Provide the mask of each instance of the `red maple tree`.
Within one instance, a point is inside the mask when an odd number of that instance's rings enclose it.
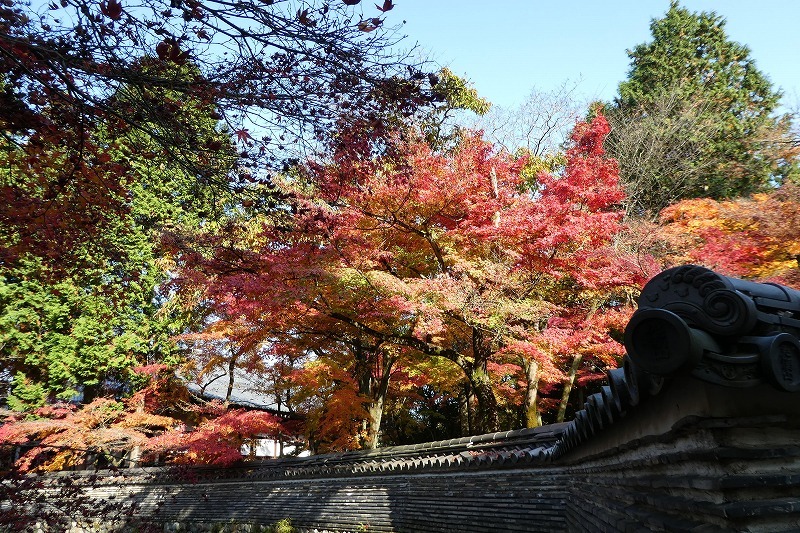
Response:
[[[185,383],[162,364],[136,369],[148,380],[146,385],[123,402],[101,397],[86,405],[57,404],[43,407],[30,414],[16,414],[6,419],[0,429],[0,440],[5,454],[17,450],[19,457],[14,461],[13,468],[16,472],[47,471],[107,466],[116,468],[148,464],[206,464],[226,466],[243,460],[242,445],[255,438],[290,436],[298,434],[297,423],[284,420],[269,412],[233,409],[221,402],[204,403],[191,398]]]
[[[333,405],[347,406],[351,421],[368,420],[365,445],[375,445],[381,418],[367,415],[367,409],[384,403],[393,367],[412,368],[420,356],[459,369],[475,402],[474,432],[499,428],[498,382],[513,380],[517,401],[528,402],[528,424],[536,424],[537,391],[560,385],[576,353],[582,353],[579,384],[599,375],[621,355],[621,345],[608,334],[618,327],[630,294],[648,275],[612,246],[622,227],[616,163],[603,157],[602,141],[609,127],[602,115],[594,121],[577,124],[563,176],[541,175],[534,189],[525,189],[520,173],[524,161],[497,152],[477,136],[467,138],[451,155],[436,154],[421,141],[396,142],[377,155],[362,147],[360,138],[338,144],[329,163],[310,163],[303,174],[290,176],[282,185],[294,196],[292,224],[230,225],[225,232],[199,237],[194,248],[180,244],[179,260],[186,265],[181,283],[202,290],[222,320],[247,320],[250,336],[266,346],[298,345],[321,361],[317,366],[337,388],[326,402],[329,413]],[[366,406],[360,417],[352,413],[354,402]],[[337,404],[336,393],[349,398]]]
[[[723,274],[762,281],[770,281],[800,287],[800,269],[797,264],[800,253],[800,233],[796,230],[800,224],[800,190],[795,184],[787,183],[778,189],[744,198],[722,201],[707,199],[685,200],[663,210],[660,217],[661,228],[657,234],[662,243],[664,260],[669,266],[681,263],[697,263],[719,271]]]

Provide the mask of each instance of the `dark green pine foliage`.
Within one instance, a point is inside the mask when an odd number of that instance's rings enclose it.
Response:
[[[780,182],[797,170],[786,136],[789,126],[788,118],[774,115],[782,95],[758,69],[747,46],[731,41],[725,33],[725,20],[713,12],[693,13],[673,2],[665,16],[651,22],[652,41],[640,44],[628,52],[631,62],[628,79],[619,85],[619,97],[609,111],[614,131],[607,142],[611,154],[619,158],[623,175],[636,210],[655,212],[677,200],[696,197],[728,198],[749,194]]]

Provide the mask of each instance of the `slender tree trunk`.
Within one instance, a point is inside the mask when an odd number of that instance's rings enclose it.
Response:
[[[139,465],[139,461],[141,458],[141,448],[139,444],[133,446],[130,452],[128,464],[128,468],[135,468]],[[144,413],[144,401],[140,401],[136,406],[136,413]]]
[[[499,198],[499,190],[498,181],[495,168],[493,166],[490,171],[490,179],[493,191],[493,196],[495,199]],[[501,209],[497,209],[493,215],[493,224],[496,228],[500,226],[501,219],[500,210]]]
[[[475,369],[470,376],[470,383],[476,398],[477,402],[475,430],[479,433],[486,433],[498,431],[499,427],[498,404],[488,374],[482,369]]]
[[[358,385],[359,393],[366,396],[370,395],[372,382],[373,378],[372,373],[372,366],[369,359],[369,348],[364,346],[360,339],[357,338],[353,340],[353,351],[355,362],[353,371],[355,379]]]
[[[225,401],[226,404],[230,402],[230,399],[232,395],[234,384],[234,373],[238,356],[232,356],[229,362],[228,367],[228,384],[226,392]]]
[[[473,346],[473,363],[471,368],[465,369],[477,402],[475,430],[479,433],[487,433],[497,431],[499,427],[498,404],[487,370],[488,359],[490,354],[482,332],[477,328],[473,328],[472,342]]]
[[[582,361],[582,355],[577,353],[574,357],[567,380],[564,385],[563,392],[556,421],[559,422],[563,422],[565,417],[566,411],[578,369]]]
[[[462,392],[458,395],[459,409],[459,427],[461,436],[466,436],[472,434],[472,417],[471,402],[472,396],[469,383],[468,381],[464,383]]]
[[[141,455],[141,448],[138,444],[130,450],[128,457],[127,465],[123,463],[123,466],[127,466],[129,468],[135,468],[138,466]]]
[[[530,428],[542,426],[541,417],[538,409],[537,400],[539,376],[538,374],[539,364],[533,359],[524,361],[524,368],[526,375],[527,386],[525,408],[526,406],[526,427]]]

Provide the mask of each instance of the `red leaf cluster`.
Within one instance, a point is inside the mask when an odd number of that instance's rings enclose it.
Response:
[[[452,154],[436,154],[424,142],[391,140],[382,156],[371,155],[359,136],[343,132],[331,161],[308,163],[303,175],[281,184],[293,198],[291,226],[230,227],[223,234],[207,236],[202,248],[216,250],[214,254],[199,254],[183,246],[181,260],[194,266],[185,270],[179,284],[201,290],[222,320],[213,326],[252,346],[291,346],[314,355],[317,361],[292,377],[298,395],[317,400],[309,404],[310,424],[329,442],[351,447],[359,438],[359,420],[365,420],[368,407],[379,400],[365,383],[375,383],[387,367],[385,357],[370,358],[371,370],[365,374],[361,360],[367,346],[379,353],[392,353],[406,370],[430,358],[463,372],[464,379],[474,380],[484,366],[508,401],[520,402],[526,386],[523,368],[531,361],[538,363],[537,381],[543,389],[561,381],[574,354],[580,353],[588,363],[577,379],[594,379],[622,356],[618,320],[629,312],[630,295],[648,276],[634,259],[614,246],[623,229],[617,163],[606,158],[601,145],[610,128],[602,115],[594,121],[577,125],[563,174],[539,176],[535,189],[526,189],[520,173],[526,161],[497,152],[477,135],[468,136]],[[240,235],[247,238],[248,248],[231,246]]]
[[[797,259],[800,255],[800,235],[797,230],[800,225],[800,189],[792,184],[787,184],[779,189],[747,198],[724,201],[705,199],[686,200],[666,208],[661,214],[661,228],[657,234],[663,243],[663,261],[669,266],[681,263],[701,264],[724,274],[763,281],[772,281],[800,287],[800,270]]]
[[[102,14],[114,20],[120,20],[123,11],[121,3],[117,0],[108,0],[100,3],[100,7]]]
[[[101,456],[128,467],[123,458],[136,450],[137,460],[145,463],[159,457],[175,464],[206,464],[229,465],[243,459],[241,451],[243,443],[252,438],[296,435],[299,430],[271,413],[228,408],[222,404],[203,406],[189,403],[185,385],[175,379],[173,373],[159,369],[148,385],[123,403],[102,397],[82,407],[58,404],[41,408],[30,417],[7,418],[0,428],[0,442],[5,446],[22,446],[21,455],[14,466],[17,471],[46,470],[50,471],[83,466]]]

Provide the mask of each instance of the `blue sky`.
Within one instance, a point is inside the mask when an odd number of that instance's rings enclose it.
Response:
[[[615,95],[618,83],[625,78],[629,63],[625,50],[650,39],[649,26],[651,19],[662,17],[670,5],[668,0],[395,0],[395,7],[388,15],[388,25],[407,21],[401,31],[408,36],[407,44],[417,42],[438,63],[471,80],[480,94],[499,106],[512,107],[522,103],[534,88],[546,91],[555,89],[567,81],[580,81],[579,92],[587,98],[609,100]],[[714,11],[725,18],[728,37],[749,47],[759,69],[784,91],[784,105],[795,106],[800,98],[800,0],[682,0],[681,5],[693,11]],[[375,8],[365,2],[364,11],[371,12]]]

